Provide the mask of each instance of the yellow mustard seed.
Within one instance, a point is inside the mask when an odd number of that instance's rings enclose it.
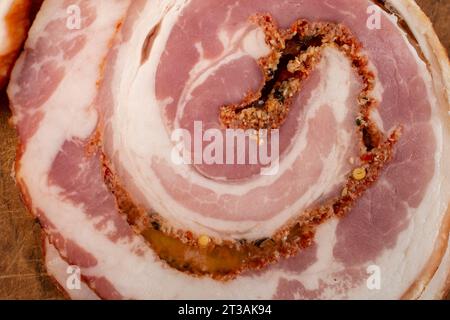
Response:
[[[348,194],[348,188],[346,187],[342,190],[341,195],[342,197],[346,197]]]
[[[202,235],[198,238],[198,242],[199,246],[204,248],[208,246],[211,241],[210,237],[206,235]]]
[[[354,179],[360,181],[358,180],[363,180],[366,176],[366,169],[364,168],[356,168],[355,170],[354,168],[352,175]]]

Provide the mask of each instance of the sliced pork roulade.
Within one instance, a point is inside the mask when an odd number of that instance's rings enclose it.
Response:
[[[388,1],[382,4],[366,0],[306,1],[177,1],[79,0],[70,2],[46,0],[33,25],[24,52],[16,66],[8,91],[20,140],[16,171],[17,182],[31,211],[38,217],[48,237],[47,263],[58,282],[68,290],[60,269],[69,264],[79,268],[86,297],[138,299],[153,298],[253,298],[257,299],[396,298],[440,297],[449,269],[444,256],[449,244],[449,187],[448,140],[449,136],[448,59],[428,20],[413,1]]]

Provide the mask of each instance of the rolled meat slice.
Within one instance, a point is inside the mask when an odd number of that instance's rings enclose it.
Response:
[[[368,0],[306,1],[205,1],[62,1],[46,0],[33,26],[25,50],[17,65],[8,91],[20,140],[15,176],[29,208],[40,220],[52,246],[60,253],[47,249],[47,262],[62,260],[79,268],[84,282],[101,298],[245,298],[249,299],[402,298],[436,297],[444,291],[439,282],[449,274],[443,257],[448,250],[449,218],[448,135],[448,59],[426,17],[412,0],[388,1],[382,6]],[[63,287],[65,282],[59,271],[51,271]]]

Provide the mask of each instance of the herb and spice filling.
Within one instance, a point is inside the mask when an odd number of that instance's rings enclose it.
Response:
[[[331,218],[344,216],[368,188],[376,182],[383,168],[393,158],[393,149],[401,134],[401,127],[387,137],[382,133],[371,119],[370,115],[377,102],[373,95],[375,79],[374,72],[370,70],[368,58],[362,53],[362,46],[346,26],[339,24],[298,20],[287,30],[279,30],[270,15],[258,15],[251,19],[264,30],[267,44],[271,47],[271,53],[258,61],[266,81],[258,93],[251,93],[241,102],[220,107],[220,120],[225,128],[254,129],[275,129],[281,127],[287,118],[294,98],[302,90],[302,82],[309,76],[321,59],[321,52],[328,47],[336,48],[346,56],[361,79],[363,86],[358,98],[359,113],[355,121],[355,129],[359,138],[355,143],[360,149],[360,158],[357,165],[348,175],[340,195],[304,212],[299,212],[297,218],[291,220],[269,238],[252,241],[245,239],[224,240],[214,238],[204,234],[195,234],[188,230],[176,230],[156,212],[150,212],[136,204],[121,183],[108,159],[103,157],[104,177],[107,185],[116,198],[119,209],[126,217],[137,233],[143,236],[155,253],[171,267],[196,276],[209,276],[218,280],[228,280],[247,270],[259,270],[284,258],[293,256],[303,249],[311,245],[318,225]]]

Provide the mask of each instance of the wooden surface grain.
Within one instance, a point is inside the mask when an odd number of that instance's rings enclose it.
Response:
[[[53,284],[51,279],[46,273],[42,258],[41,237],[40,227],[23,206],[11,175],[15,152],[16,139],[14,131],[7,122],[10,116],[4,95],[0,93],[0,299],[62,299],[63,297]],[[435,28],[448,52],[450,48],[450,29],[449,25],[450,13],[450,0],[416,0],[435,24]]]
[[[13,163],[15,155],[16,136],[8,121],[10,114],[5,102],[6,98],[2,96],[0,101],[0,299],[52,299],[63,298],[55,287],[46,273],[42,260],[41,233],[38,223],[32,218],[23,205],[18,191],[11,176]]]

